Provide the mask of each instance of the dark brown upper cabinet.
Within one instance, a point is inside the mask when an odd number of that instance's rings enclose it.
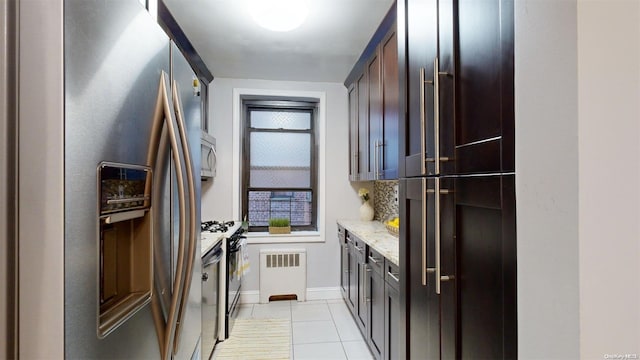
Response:
[[[348,88],[349,118],[349,179],[353,181],[357,181],[360,173],[360,166],[358,157],[359,153],[359,144],[358,121],[357,123],[358,115],[358,90],[357,83],[353,83]]]
[[[380,55],[382,59],[382,108],[383,134],[379,147],[380,154],[379,163],[380,178],[385,179],[398,179],[399,129],[399,121],[400,117],[399,106],[399,94],[398,51],[397,34],[395,29],[387,35],[380,46]]]
[[[350,166],[349,177],[351,181],[369,180],[398,179],[398,173],[399,103],[398,47],[396,32],[396,7],[394,3],[345,82],[349,93],[350,137],[349,152]]]
[[[440,175],[458,175],[488,173],[506,173],[514,171],[513,13],[513,0],[405,0],[405,17],[400,54],[402,91],[407,97],[400,112],[406,115],[406,123],[401,124],[401,177]]]

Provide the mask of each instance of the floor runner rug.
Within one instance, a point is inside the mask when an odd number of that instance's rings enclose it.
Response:
[[[291,322],[287,319],[237,319],[235,323],[229,338],[222,342],[217,344],[213,355],[213,359],[220,360],[238,359],[247,360],[251,359],[270,360],[290,359],[291,349]]]

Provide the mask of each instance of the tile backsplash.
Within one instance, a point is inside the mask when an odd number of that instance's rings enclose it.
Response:
[[[398,216],[398,204],[397,200],[398,194],[397,192],[398,188],[398,180],[393,180],[389,181],[374,181],[374,209],[375,211],[374,220],[383,221],[393,216]]]

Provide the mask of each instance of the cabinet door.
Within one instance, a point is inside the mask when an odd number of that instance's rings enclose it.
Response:
[[[405,176],[497,173],[514,171],[514,95],[513,0],[406,0],[406,47],[405,51],[406,75],[402,86],[406,86],[407,98],[406,108],[407,122],[404,126],[401,150],[405,161]],[[439,152],[434,151],[437,142]]]
[[[358,263],[355,250],[354,252],[354,241],[351,237],[351,234],[347,232],[348,262],[348,273],[349,277],[348,294],[347,305],[355,315],[356,308],[358,303]]]
[[[345,230],[339,227],[338,237],[341,249],[340,286],[342,295],[345,300],[349,299],[348,298],[349,280],[349,255],[348,246],[346,242],[345,234]]]
[[[458,300],[457,331],[459,352],[455,358],[468,359],[490,358],[517,359],[516,262],[515,200],[514,175],[488,177],[465,177],[452,180],[455,185],[455,224]]]
[[[357,82],[350,85],[348,89],[349,113],[349,180],[354,181],[358,181],[359,170],[358,155],[359,148],[358,117],[358,93]]]
[[[369,155],[368,172],[371,174],[368,179],[376,180],[381,177],[381,153],[380,148],[383,141],[382,87],[381,58],[379,51],[376,51],[368,63],[366,71],[367,75],[368,92],[369,96],[368,101],[369,111],[368,109],[369,119]]]
[[[435,264],[435,243],[432,238],[435,218],[426,214],[433,214],[434,204],[433,188],[435,179],[424,178],[400,179],[400,214],[401,224],[405,224],[400,227],[400,293],[405,294],[406,298],[401,304],[401,312],[405,315],[406,327],[402,332],[405,338],[400,338],[401,345],[406,347],[406,358],[421,358],[436,359],[440,358],[440,299],[435,291],[434,282],[435,278],[434,273],[426,269],[433,269]]]
[[[358,168],[359,180],[371,180],[372,173],[369,161],[369,108],[369,97],[367,72],[363,72],[356,82],[358,90],[357,92],[358,102]]]
[[[503,172],[514,171],[514,78],[513,19],[514,15],[513,0],[457,0],[456,18],[457,45],[454,54],[457,63],[454,76],[455,80],[455,150],[456,174]],[[455,28],[453,24],[441,24],[441,34]],[[447,89],[441,87],[441,97],[447,92],[453,93],[453,88]],[[449,81],[446,76],[442,81]]]
[[[356,317],[356,321],[362,333],[366,335],[368,327],[367,304],[367,292],[366,288],[367,284],[367,269],[368,267],[365,261],[365,243],[359,243],[357,239],[355,245],[357,267],[356,265],[357,275],[357,288],[358,292],[357,303],[355,310]]]
[[[402,37],[406,39],[406,47],[403,54],[407,73],[403,74],[401,86],[406,87],[406,114],[407,118],[401,133],[404,138],[400,149],[402,162],[404,161],[404,176],[409,177],[435,173],[434,157],[433,130],[434,105],[433,88],[434,60],[437,55],[438,35],[437,0],[406,0],[404,14],[406,21],[406,34]]]
[[[385,335],[385,285],[383,276],[369,268],[367,272],[366,301],[368,305],[368,325],[367,340],[374,356],[378,360],[382,359],[384,353]]]
[[[383,114],[383,133],[380,145],[378,146],[380,167],[380,179],[397,179],[398,175],[399,117],[400,119],[399,100],[399,85],[398,52],[397,36],[394,24],[392,33],[387,35],[381,44],[382,70],[382,92]]]
[[[385,298],[384,302],[385,326],[384,335],[385,341],[384,360],[395,360],[400,359],[399,346],[400,345],[398,336],[399,313],[399,297],[398,290],[389,284],[387,283],[385,287]]]

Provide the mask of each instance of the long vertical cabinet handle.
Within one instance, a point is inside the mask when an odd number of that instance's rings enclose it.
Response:
[[[373,180],[378,180],[378,140],[376,139],[374,143],[374,173]]]
[[[436,290],[436,294],[441,294],[441,258],[440,254],[441,240],[441,227],[440,222],[441,218],[440,199],[440,178],[435,178],[435,233],[435,274],[436,282],[435,286]]]
[[[440,106],[439,95],[440,87],[439,74],[440,76],[439,67],[439,62],[438,57],[434,57],[434,81],[433,79],[434,86],[434,148],[435,170],[436,175],[440,175]],[[438,193],[437,189],[435,193]]]
[[[421,215],[422,221],[421,238],[422,244],[422,262],[421,267],[422,285],[425,286],[427,285],[427,217],[427,181],[426,177],[421,179],[422,183],[422,217]]]
[[[421,67],[419,71],[420,102],[420,150],[421,154],[420,158],[421,168],[421,175],[427,175],[427,169],[426,165],[427,161],[432,161],[432,159],[427,159],[426,154],[427,151],[426,146],[426,102],[425,95],[426,97],[425,84],[432,84],[436,81],[426,80],[425,69],[424,67]]]
[[[382,152],[384,144],[384,140],[378,140],[378,146],[377,150],[378,154],[377,162],[378,166],[377,173],[377,179],[380,179],[381,175],[382,175],[380,170],[384,168],[383,159],[383,152]]]
[[[441,193],[448,193],[448,191],[441,191],[441,180],[438,176],[435,180],[435,230],[435,262],[436,294],[441,294],[441,282],[453,279],[453,276],[441,276],[441,269]],[[434,154],[435,160],[435,172],[440,175],[440,164],[441,160],[440,151],[440,105],[439,98],[440,86],[439,75],[448,75],[448,72],[439,72],[439,60],[437,56],[434,59],[434,144],[435,150]]]
[[[451,160],[450,158],[441,156],[440,141],[440,100],[439,96],[440,92],[440,75],[452,75],[447,72],[440,72],[439,65],[439,61],[438,57],[434,57],[434,78],[433,82],[434,86],[434,148],[435,170],[436,174],[440,175],[441,169],[440,165],[441,161],[446,161]]]
[[[182,326],[182,321],[191,286],[196,244],[196,214],[197,216],[195,189],[196,184],[194,179],[192,161],[188,139],[186,133],[186,125],[184,121],[183,112],[176,82],[174,80],[172,86],[172,95],[180,139],[183,148],[183,152],[188,184],[189,209],[188,246],[186,266],[186,271],[184,275],[184,285],[182,289],[182,300],[179,308],[175,331],[173,354],[176,355],[179,345]]]
[[[420,99],[420,152],[421,174],[424,175],[426,174],[426,120],[425,87],[425,68],[421,66],[419,73]],[[424,280],[425,275],[423,275],[423,280],[423,285],[426,285],[426,280]]]
[[[451,194],[451,191],[446,189],[441,189],[440,178],[436,178],[435,181],[435,230],[435,261],[436,265],[435,269],[436,281],[436,294],[441,294],[441,282],[452,280],[454,280],[454,275],[442,276],[441,257],[441,194]]]
[[[358,263],[359,272],[360,280],[362,284],[362,288],[360,294],[360,303],[364,303],[364,263],[362,264]]]
[[[364,275],[365,279],[364,280],[365,292],[365,296],[364,300],[366,304],[367,303],[371,301],[370,290],[371,284],[367,285],[369,278],[368,273],[372,271],[372,270],[366,263],[364,264],[365,268]]]
[[[170,359],[170,346],[174,337],[178,309],[181,301],[184,275],[185,242],[186,212],[185,186],[182,167],[176,134],[173,123],[173,114],[169,102],[166,81],[167,74],[163,71],[161,75],[149,147],[147,157],[148,166],[155,167],[157,158],[157,150],[162,135],[163,121],[166,127],[175,168],[178,191],[179,221],[179,237],[175,279],[172,290],[171,303],[165,320],[158,295],[152,296],[152,311],[162,359]]]

